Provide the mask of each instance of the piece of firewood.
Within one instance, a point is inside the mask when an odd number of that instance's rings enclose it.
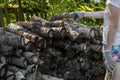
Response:
[[[54,49],[56,48],[50,47],[48,48],[46,48],[44,52],[48,54],[53,57],[54,55],[54,57],[57,56],[61,55],[62,52],[59,50]]]
[[[38,55],[37,57],[36,53],[34,53],[26,51],[27,52],[23,52],[22,54],[25,58],[26,57],[28,63],[31,64],[36,64],[38,61]]]
[[[6,64],[6,58],[4,54],[1,54],[0,57],[0,63],[2,63]]]
[[[71,46],[69,43],[62,41],[53,41],[52,45],[55,47],[69,51]]]
[[[0,64],[0,78],[4,78],[6,75],[8,71],[8,67],[7,64],[1,63]]]
[[[46,38],[52,38],[53,36],[53,30],[49,28],[45,27],[41,27],[36,24],[33,24],[29,22],[18,22],[17,24],[23,27],[24,28],[29,30],[33,32],[34,33],[35,33],[40,36]]]
[[[16,24],[10,23],[12,24],[9,24],[7,28],[9,28],[7,30],[14,33],[22,36],[28,39],[32,42],[36,42],[42,40],[43,38],[39,36],[34,33],[31,32],[20,26]],[[21,22],[21,24],[22,24],[22,23]]]
[[[10,55],[10,52],[15,49],[14,48],[14,47],[6,45],[0,45],[0,51],[1,53],[6,55]]]
[[[17,34],[28,39],[32,42],[36,44],[37,45],[38,44],[38,40],[43,39],[43,38],[36,35],[25,32],[21,31],[14,30],[12,29],[6,28],[5,30],[15,34]]]
[[[19,71],[15,73],[15,80],[26,80],[23,74]]]
[[[42,74],[42,77],[46,80],[65,80],[63,79],[59,78],[48,75]]]
[[[88,47],[90,50],[97,52],[100,52],[98,53],[102,52],[102,45],[96,44],[89,44]]]
[[[48,27],[64,27],[65,25],[66,24],[62,21],[48,21],[36,16],[32,16],[31,19],[31,21],[35,22],[39,22],[39,23],[43,25],[41,26]]]
[[[68,36],[70,39],[70,40],[74,41],[80,36],[79,33],[71,28],[68,28],[68,33],[69,31]]]
[[[50,21],[53,21],[65,18],[73,18],[75,16],[73,16],[68,13],[64,13],[62,14],[58,14],[54,16],[53,15],[50,19]]]
[[[15,74],[9,71],[8,70],[6,77],[3,79],[8,80],[15,80]]]
[[[26,68],[27,66],[27,59],[24,57],[15,57],[11,56],[6,58],[7,59],[7,63],[11,64],[12,65],[22,68]]]
[[[23,49],[20,49],[16,48],[14,49],[10,52],[11,57],[12,56],[20,57],[23,51]]]
[[[86,43],[76,44],[75,42],[75,44],[71,46],[71,49],[75,50],[77,52],[81,51],[85,51],[87,48],[87,44]]]
[[[51,28],[54,32],[54,37],[52,38],[57,39],[64,39],[67,35],[67,29],[64,27],[51,27]]]
[[[15,66],[9,65],[8,66],[8,70],[13,73],[15,73],[19,71],[25,76],[26,76],[27,72],[25,69],[22,69]]]
[[[12,33],[6,31],[2,29],[0,29],[0,43],[1,45],[5,45],[17,47],[21,47],[25,45],[27,43],[26,40],[27,39],[22,38],[22,37]]]

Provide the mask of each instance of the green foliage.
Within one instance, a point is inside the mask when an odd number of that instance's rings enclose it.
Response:
[[[39,10],[39,16],[44,17],[42,18],[48,19],[52,16],[57,14],[69,12],[78,11],[99,11],[104,10],[105,6],[105,0],[20,0],[22,1],[21,3],[23,8],[26,8],[27,11],[35,12],[35,10]],[[18,0],[0,0],[0,7],[18,7]],[[80,20],[80,22],[86,25],[102,25],[103,20],[94,19],[90,19],[87,18]],[[96,1],[100,1],[101,2],[96,2]]]

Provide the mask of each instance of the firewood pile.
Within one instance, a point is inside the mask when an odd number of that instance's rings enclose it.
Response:
[[[42,78],[42,74],[45,74],[51,76],[56,77],[56,79],[54,80],[60,80],[58,78],[60,78],[64,80],[103,80],[105,71],[104,66],[104,64],[102,58],[101,50],[102,46],[101,42],[102,36],[102,31],[100,27],[84,27],[80,25],[74,25],[66,22],[62,20],[58,20],[52,17],[50,22],[39,17],[34,16],[32,16],[29,22],[21,22],[11,23],[5,28],[1,28],[0,31],[0,80],[50,80],[43,77]]]

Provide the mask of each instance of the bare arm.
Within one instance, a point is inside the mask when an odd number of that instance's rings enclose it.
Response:
[[[107,41],[106,50],[111,50],[112,46],[114,42],[115,37],[118,27],[119,15],[119,11],[120,9],[116,7],[111,4],[108,4],[108,8],[109,12],[108,11],[109,17],[109,23],[110,27],[109,25],[110,28],[109,28]]]
[[[92,18],[103,19],[103,15],[104,11],[98,11],[94,12],[86,12],[84,13],[84,17]]]

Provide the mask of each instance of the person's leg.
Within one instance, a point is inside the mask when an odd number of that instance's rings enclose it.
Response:
[[[112,80],[120,80],[120,61],[117,66],[114,70],[112,76]]]
[[[106,71],[106,72],[104,80],[111,80],[112,76],[112,72],[111,74],[107,68]]]

